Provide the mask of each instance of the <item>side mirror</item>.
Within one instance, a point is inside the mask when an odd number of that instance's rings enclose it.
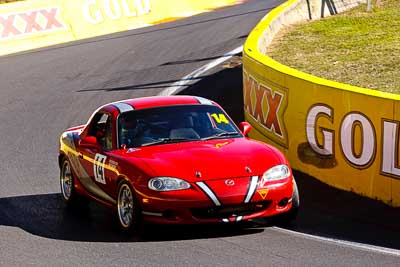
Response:
[[[97,138],[93,136],[86,136],[79,141],[79,145],[84,148],[93,149],[99,149],[100,147],[100,146],[97,141]]]
[[[250,123],[246,122],[242,122],[239,124],[239,128],[243,135],[247,137],[249,133],[252,129],[252,127]]]

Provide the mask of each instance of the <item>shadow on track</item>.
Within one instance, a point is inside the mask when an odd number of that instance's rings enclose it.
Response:
[[[238,54],[223,54],[225,55],[220,55],[211,57],[201,58],[185,60],[174,61],[161,64],[160,66],[178,65],[184,64],[188,64],[197,62],[201,62],[213,60],[219,59],[223,57],[235,56]],[[243,37],[246,38],[247,36]],[[199,78],[198,76],[197,79]]]
[[[111,210],[95,203],[91,203],[78,209],[70,209],[66,207],[61,198],[60,194],[45,194],[41,195],[22,196],[5,198],[0,199],[0,227],[4,226],[17,227],[34,235],[52,239],[89,242],[150,242],[197,239],[205,239],[254,234],[262,232],[262,228],[253,227],[249,224],[219,225],[170,226],[156,225],[146,225],[139,234],[129,235],[119,231],[115,217]]]
[[[149,83],[131,85],[120,87],[104,88],[84,89],[78,90],[75,92],[88,92],[103,91],[107,92],[120,91],[131,91],[136,90],[157,89],[163,89],[167,87],[171,86],[176,82],[182,81],[180,80],[167,80],[165,81],[164,81]],[[195,82],[200,80],[206,78],[206,76],[198,76],[200,77],[190,78],[185,79],[188,80],[193,81]]]

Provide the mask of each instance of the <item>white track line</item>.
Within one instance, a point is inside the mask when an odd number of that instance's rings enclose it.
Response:
[[[192,82],[198,77],[209,70],[228,60],[234,56],[238,54],[243,51],[243,46],[241,46],[225,54],[221,57],[197,69],[184,77],[178,81],[174,83],[169,87],[163,90],[159,95],[166,96],[172,95],[176,94],[182,90],[190,83]]]
[[[302,233],[291,230],[281,228],[277,227],[271,227],[274,229],[280,232],[282,232],[288,234],[295,235],[300,237],[314,240],[327,242],[342,246],[358,249],[377,253],[389,255],[400,257],[400,250],[393,249],[382,247],[372,245],[368,245],[360,243],[355,242],[347,241],[331,238],[317,236],[309,234]]]

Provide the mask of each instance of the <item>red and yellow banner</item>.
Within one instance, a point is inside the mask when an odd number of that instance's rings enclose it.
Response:
[[[396,207],[400,205],[400,96],[348,85],[326,80],[294,70],[275,61],[259,51],[260,39],[272,20],[290,5],[285,4],[257,25],[257,30],[252,32],[247,40],[244,48],[243,65],[244,103],[245,118],[254,126],[250,136],[274,145],[286,153],[293,168],[309,174],[330,185],[376,199]]]
[[[0,55],[4,55],[35,48],[72,41],[101,35],[144,27],[209,11],[213,9],[243,2],[239,0],[171,0],[167,1],[163,0],[29,0],[7,4],[2,4],[0,11]]]

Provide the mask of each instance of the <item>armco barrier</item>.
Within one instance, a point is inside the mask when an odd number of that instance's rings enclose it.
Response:
[[[1,5],[0,14],[0,56],[17,52],[96,36],[148,26],[162,22],[200,13],[220,7],[242,2],[241,0],[154,0],[28,0]]]
[[[315,3],[322,2],[356,4],[357,1],[316,1],[291,0],[280,6],[267,15],[253,30],[246,41],[243,56],[245,118],[253,125],[252,137],[273,144],[286,153],[293,168],[309,174],[330,185],[383,201],[395,207],[400,207],[400,143],[400,96],[343,84],[312,76],[280,64],[267,56],[266,48],[276,32],[288,22],[287,17],[292,22],[309,18],[309,10],[316,10],[313,16],[320,14],[321,8],[315,8]]]

